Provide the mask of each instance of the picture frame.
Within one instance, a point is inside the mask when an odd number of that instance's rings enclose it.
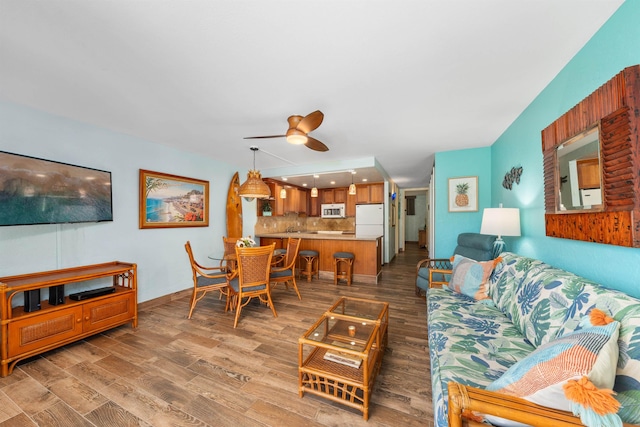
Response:
[[[209,181],[140,169],[139,178],[139,229],[154,228],[199,227],[207,227],[209,223]]]
[[[466,177],[461,177],[449,178],[448,187],[448,196],[449,212],[474,212],[478,211],[478,176],[468,176]]]
[[[112,172],[19,154],[0,151],[0,226],[89,223],[113,222]]]

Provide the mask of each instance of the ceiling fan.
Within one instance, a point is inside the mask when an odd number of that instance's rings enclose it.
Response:
[[[329,151],[328,147],[323,143],[308,135],[308,133],[318,128],[322,122],[324,116],[322,112],[317,110],[305,116],[293,115],[288,118],[289,128],[285,135],[258,136],[250,137],[246,137],[243,139],[261,139],[285,137],[289,143],[297,145],[305,144],[308,148],[317,151]]]

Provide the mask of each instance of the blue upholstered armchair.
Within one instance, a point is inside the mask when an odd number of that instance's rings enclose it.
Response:
[[[421,296],[423,292],[436,285],[443,285],[449,283],[450,274],[444,273],[440,271],[431,273],[430,270],[452,270],[450,259],[435,259],[427,258],[418,262],[416,269],[416,295]],[[493,259],[493,246],[496,236],[490,235],[484,235],[476,233],[461,233],[458,237],[456,246],[453,255],[459,255],[479,261],[487,261]]]

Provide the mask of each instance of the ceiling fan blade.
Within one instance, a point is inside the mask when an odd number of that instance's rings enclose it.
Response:
[[[312,131],[319,127],[323,120],[324,115],[321,111],[317,110],[304,117],[297,125],[297,129],[307,134]]]
[[[242,139],[260,139],[273,138],[286,137],[286,135],[273,135],[269,136],[261,136],[245,137]]]
[[[330,149],[323,143],[310,136],[307,136],[307,142],[305,145],[309,148],[313,150],[322,152],[327,151]]]

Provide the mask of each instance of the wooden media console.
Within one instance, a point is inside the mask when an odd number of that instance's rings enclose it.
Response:
[[[136,264],[115,261],[109,263],[90,265],[0,278],[1,364],[0,376],[4,377],[10,374],[19,361],[101,332],[130,322],[133,328],[137,327],[137,279]],[[75,301],[66,296],[61,298],[58,304],[52,304],[47,300],[40,301],[40,308],[27,312],[22,305],[13,306],[14,297],[22,293],[29,294],[31,301],[36,294],[38,299],[40,289],[100,279],[112,277],[112,284],[115,291],[106,295]]]

